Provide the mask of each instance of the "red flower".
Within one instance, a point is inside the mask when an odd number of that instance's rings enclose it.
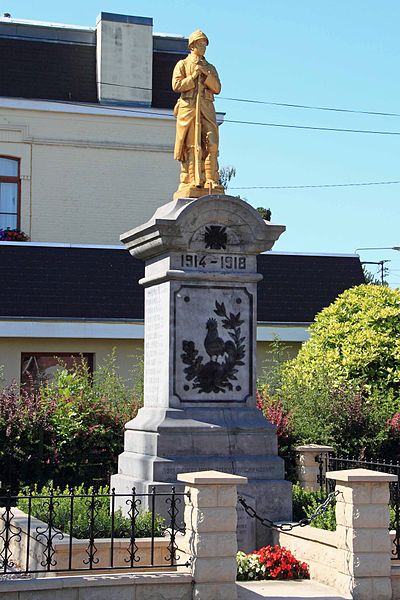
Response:
[[[279,545],[273,546],[268,545],[253,553],[258,556],[260,562],[265,568],[264,579],[282,579],[305,578],[309,578],[309,574],[308,565],[297,560],[290,551],[283,547],[277,546]]]

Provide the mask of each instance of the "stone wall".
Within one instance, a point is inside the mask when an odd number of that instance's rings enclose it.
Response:
[[[182,474],[177,478],[184,484],[189,495],[185,497],[185,534],[179,534],[176,539],[180,564],[187,558],[191,561],[191,567],[178,567],[178,572],[140,574],[111,572],[96,574],[4,580],[0,582],[0,597],[5,600],[179,600],[237,600],[236,571],[236,555],[237,549],[236,532],[237,518],[236,514],[237,486],[246,486],[247,478],[214,471]],[[26,516],[15,508],[19,526],[25,527]],[[36,561],[40,561],[37,550],[32,543],[31,553]],[[165,548],[165,540],[159,540],[160,552]],[[36,528],[41,523],[33,518],[31,525]],[[146,546],[146,540],[137,540],[137,545],[141,542]],[[140,552],[147,552],[144,546]],[[63,545],[68,546],[68,538]]]
[[[400,565],[398,564],[394,564],[391,568],[391,572],[392,594],[392,600],[399,600],[400,598]]]
[[[32,516],[29,524],[28,515],[17,508],[13,508],[12,526],[21,530],[20,536],[11,537],[9,549],[13,560],[17,564],[26,565],[28,546],[28,526],[30,531],[29,550],[29,570],[42,572],[33,574],[34,577],[57,577],[63,574],[52,571],[48,572],[43,565],[46,561],[46,546],[41,537],[31,532],[45,531],[47,527],[46,523]],[[51,559],[55,562],[54,569],[68,571],[69,568],[86,573],[90,570],[87,561],[88,557],[87,550],[90,540],[72,538],[64,533],[62,539],[56,534],[53,541],[54,554]],[[169,537],[155,538],[153,549],[151,538],[140,538],[136,540],[137,552],[134,560],[138,561],[135,566],[135,572],[161,570],[156,568],[146,567],[140,568],[140,565],[151,565],[151,551],[153,550],[153,564],[160,565],[165,564],[165,556],[169,555],[168,548],[170,541]],[[113,543],[113,569],[126,569],[129,558],[128,550],[130,542],[129,538],[114,538]],[[95,568],[106,571],[111,568],[110,555],[111,542],[110,538],[100,538],[95,541],[96,552],[95,557],[96,561]],[[0,545],[0,554],[3,550],[2,539]],[[71,563],[69,567],[70,549],[71,540]],[[5,508],[1,508],[0,513],[3,514]],[[174,567],[167,569],[174,572]]]
[[[295,557],[309,563],[311,578],[334,587],[343,596],[357,600],[400,600],[400,569],[391,562],[393,532],[389,533],[389,482],[397,480],[397,476],[363,469],[350,469],[327,473],[327,477],[336,481],[337,500],[336,507],[336,519],[337,527],[335,532],[314,529],[310,527],[296,528],[289,533],[276,532],[276,542],[292,551]]]
[[[47,579],[17,580],[1,581],[1,600],[139,600],[192,600],[192,575],[183,573],[175,573],[133,574],[125,574],[72,576]]]
[[[309,526],[302,528],[298,527],[289,533],[285,532],[275,532],[275,538],[274,542],[286,548],[292,552],[297,559],[305,562],[310,566],[310,578],[330,586],[335,587],[336,583],[337,564],[337,549],[336,532],[326,531]]]

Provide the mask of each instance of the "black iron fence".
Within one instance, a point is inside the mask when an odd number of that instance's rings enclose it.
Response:
[[[173,570],[178,566],[189,566],[190,560],[187,556],[178,554],[178,536],[184,533],[183,519],[185,498],[188,494],[177,492],[173,486],[168,492],[160,492],[153,488],[150,493],[137,493],[134,487],[129,495],[118,494],[113,490],[109,493],[82,494],[73,492],[59,494],[51,490],[47,496],[31,491],[26,494],[0,496],[0,575],[17,574],[46,574],[55,572],[104,571],[111,569],[160,569]]]
[[[325,490],[328,493],[334,490],[335,485],[335,481],[325,477],[326,472],[346,469],[363,468],[379,471],[396,475],[397,480],[389,483],[390,495],[390,499],[389,503],[390,509],[390,529],[395,531],[393,543],[392,560],[400,560],[400,463],[391,461],[379,460],[356,459],[345,456],[335,456],[328,453],[323,453],[318,456],[319,470],[319,475],[318,479],[321,490]]]

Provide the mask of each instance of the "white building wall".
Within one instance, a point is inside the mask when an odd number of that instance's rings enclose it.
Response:
[[[170,111],[159,109],[137,109],[146,111],[140,116],[137,112],[103,107],[84,107],[51,102],[0,99],[0,155],[9,155],[21,158],[22,189],[21,194],[21,229],[29,235],[34,242],[49,242],[117,244],[121,233],[148,220],[157,207],[171,200],[179,179],[179,168],[172,155],[175,127]]]

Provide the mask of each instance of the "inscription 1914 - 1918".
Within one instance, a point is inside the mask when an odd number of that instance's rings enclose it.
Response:
[[[211,268],[230,271],[235,270],[246,270],[247,265],[245,256],[229,255],[222,254],[220,255],[212,255],[189,253],[181,254],[181,267],[191,269],[207,269]]]

